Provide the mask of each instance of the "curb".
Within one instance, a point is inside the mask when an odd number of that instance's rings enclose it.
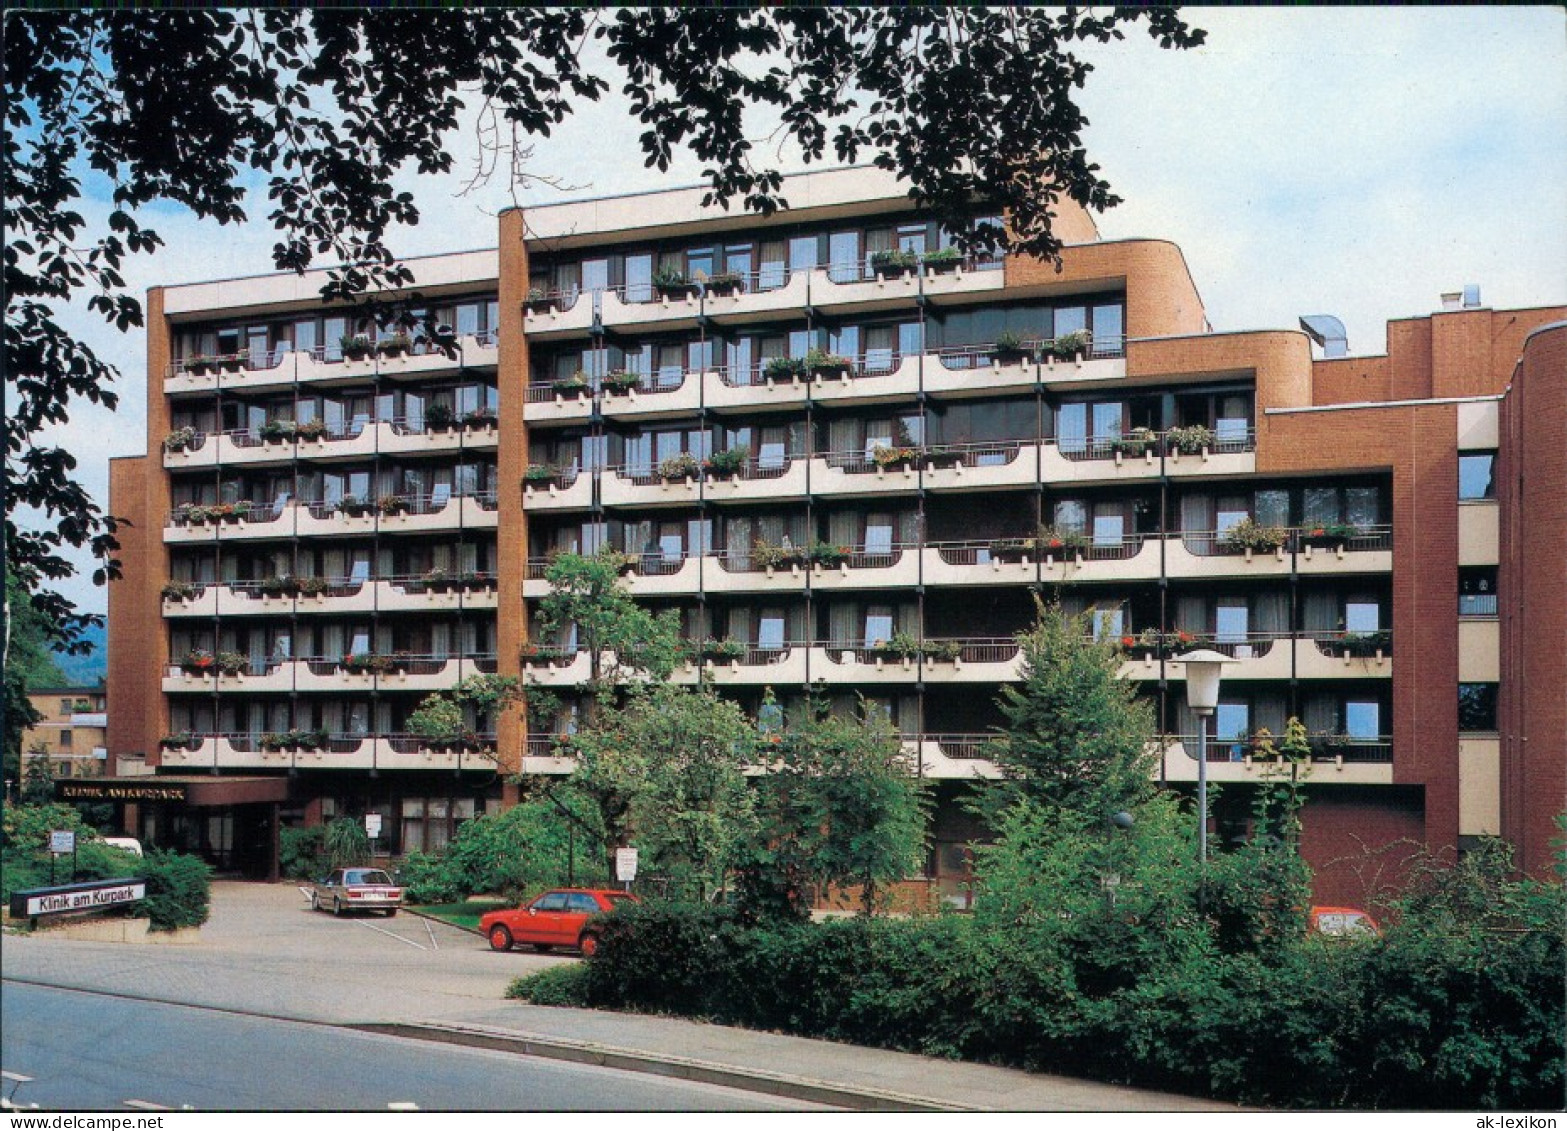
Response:
[[[616,1047],[462,1026],[396,1022],[341,1025],[356,1031],[540,1057],[723,1086],[751,1092],[866,1111],[885,1112],[974,1112],[986,1109],[937,1101],[869,1088],[861,1088],[752,1069],[744,1069],[685,1058],[658,1056]]]

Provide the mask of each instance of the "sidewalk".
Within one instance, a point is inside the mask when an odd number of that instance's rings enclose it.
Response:
[[[291,885],[217,884],[213,917],[196,945],[173,948],[75,941],[44,935],[5,937],[0,974],[12,980],[229,1010],[643,1071],[865,1110],[1088,1111],[1223,1111],[1235,1107],[1189,1097],[661,1017],[535,1006],[502,999],[512,977],[574,958],[488,952],[481,941],[455,928],[409,916],[338,920],[308,911]]]

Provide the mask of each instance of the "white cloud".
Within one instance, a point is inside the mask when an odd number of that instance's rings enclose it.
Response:
[[[1193,52],[1167,52],[1134,37],[1090,55],[1098,67],[1084,93],[1088,149],[1126,203],[1099,220],[1106,237],[1153,236],[1181,244],[1216,329],[1292,326],[1300,314],[1328,312],[1345,320],[1355,352],[1380,352],[1386,320],[1430,311],[1443,291],[1478,282],[1493,306],[1567,301],[1567,147],[1567,57],[1561,8],[1400,8],[1190,9],[1190,19],[1210,31],[1208,45]],[[581,195],[603,195],[696,182],[701,163],[681,155],[668,175],[645,168],[635,140],[640,132],[615,87],[597,104],[586,104],[551,137],[537,140],[533,167],[583,187]],[[60,440],[81,458],[81,480],[106,500],[108,456],[145,450],[143,335],[119,335],[76,311],[66,319],[124,372],[120,413],[78,409]],[[133,261],[125,273],[132,289],[267,271],[273,235],[265,221],[225,229],[167,210],[155,224],[169,245],[159,256]],[[424,213],[418,229],[399,235],[401,251],[422,254],[494,245],[494,214],[510,201],[499,185],[458,197],[475,153],[471,133],[458,139],[456,172],[444,177],[403,178]],[[103,610],[104,594],[84,582],[67,589],[85,608]],[[530,204],[560,197],[538,186],[523,195]],[[773,159],[759,143],[757,161]]]

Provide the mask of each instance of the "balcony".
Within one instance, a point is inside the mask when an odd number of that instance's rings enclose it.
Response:
[[[1390,736],[1361,737],[1317,735],[1310,738],[1312,753],[1309,760],[1296,765],[1284,761],[1255,757],[1250,742],[1207,740],[1207,778],[1215,782],[1259,782],[1282,775],[1314,784],[1350,784],[1393,785],[1393,748]],[[1197,735],[1172,735],[1161,738],[1160,762],[1165,780],[1187,782],[1197,781]]]
[[[534,382],[525,389],[524,419],[527,424],[579,424],[588,422],[593,416],[597,405],[597,400],[591,388],[585,383],[580,385],[568,382]]]
[[[921,734],[904,737],[904,750],[917,760],[921,777],[940,780],[947,779],[970,780],[1000,778],[1000,771],[986,757],[987,748],[996,736],[987,734]]]
[[[1388,573],[1393,569],[1391,527],[1386,525],[1356,527],[1347,526],[1304,527],[1292,533],[1292,545],[1296,552],[1296,568],[1303,575],[1346,573]]]
[[[866,451],[827,452],[816,455],[811,458],[810,487],[812,495],[829,496],[879,495],[913,493],[920,489],[919,454],[916,449],[906,449],[910,455],[901,461],[879,463]]]
[[[601,492],[603,505],[641,508],[679,506],[693,506],[702,496],[701,471],[668,480],[656,468],[642,465],[607,468],[601,476]]]
[[[807,646],[800,642],[782,642],[776,646],[742,645],[731,655],[709,655],[688,662],[676,670],[673,679],[675,683],[694,684],[705,677],[717,686],[804,685],[807,681]]]
[[[1086,355],[1068,360],[1036,359],[1041,342],[1029,342],[1023,349],[1007,351],[992,342],[946,348],[925,358],[924,390],[941,399],[1033,393],[1038,386],[1075,385],[1124,380],[1126,373],[1123,343],[1118,340],[1094,345]]]
[[[916,354],[896,356],[889,352],[845,358],[847,365],[830,371],[817,371],[808,376],[810,398],[816,402],[837,405],[865,405],[912,400],[920,391],[921,356]]]
[[[563,649],[545,645],[524,644],[521,659],[523,681],[528,684],[550,687],[570,687],[585,683],[591,675],[591,658],[588,652],[573,648]]]
[[[241,694],[308,692],[348,692],[366,690],[423,692],[447,689],[466,676],[496,672],[496,661],[492,653],[463,656],[394,653],[377,659],[385,661],[385,670],[354,670],[344,665],[344,657],[304,657],[293,659],[270,657],[248,660],[240,672],[225,675],[214,667],[200,673],[182,664],[169,664],[160,683],[164,693]]]
[[[585,334],[591,330],[598,318],[598,293],[574,289],[570,291],[553,291],[546,295],[529,299],[524,316],[525,335],[531,339],[543,339],[565,337]]]
[[[628,375],[624,383],[606,382],[600,396],[602,414],[609,419],[619,420],[652,419],[693,414],[701,407],[703,377],[699,372],[661,372],[651,375]]]
[[[633,557],[626,577],[631,595],[641,597],[696,592],[700,587],[701,563],[697,557],[681,555],[670,556],[659,553],[650,553]]]
[[[721,475],[709,470],[704,473],[706,500],[716,503],[741,502],[803,497],[806,493],[807,462],[802,455],[748,459],[735,475]]]
[[[593,475],[574,467],[556,469],[540,466],[537,472],[531,467],[523,482],[524,511],[555,511],[589,509],[593,504]]]
[[[919,558],[916,545],[894,545],[882,547],[832,547],[812,553],[809,568],[810,585],[813,589],[827,592],[850,589],[894,587],[911,587],[919,583]]]
[[[225,391],[268,391],[297,384],[367,380],[377,375],[395,378],[424,377],[476,368],[494,368],[498,361],[498,348],[493,334],[460,336],[454,356],[421,346],[396,355],[371,352],[348,358],[340,346],[323,346],[307,351],[274,352],[259,356],[249,352],[206,360],[187,359],[171,364],[165,372],[163,390],[167,394]]]
[[[1041,445],[1023,441],[999,441],[995,442],[937,445],[922,448],[920,464],[925,488],[938,491],[968,491],[1034,487],[1039,483]]]
[[[803,373],[779,377],[767,377],[761,366],[752,366],[741,370],[714,368],[702,373],[704,404],[716,412],[733,411],[752,412],[777,407],[803,408],[810,397],[810,380]]]
[[[762,565],[752,550],[719,550],[705,557],[703,562],[702,581],[705,592],[804,593],[810,583],[810,564],[803,558],[785,565]]]
[[[319,748],[267,749],[260,733],[238,732],[201,735],[194,749],[165,749],[161,756],[164,767],[183,769],[311,771],[360,770],[494,770],[497,764],[493,753],[430,749],[416,736],[401,734],[372,735],[355,733],[329,734]],[[493,750],[493,736],[480,736],[489,739]]]

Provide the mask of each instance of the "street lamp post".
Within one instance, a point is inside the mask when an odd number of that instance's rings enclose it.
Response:
[[[1200,899],[1204,905],[1206,896],[1207,838],[1208,820],[1206,742],[1207,719],[1213,715],[1218,703],[1223,665],[1234,662],[1230,657],[1213,650],[1199,650],[1171,660],[1185,665],[1188,705],[1198,719],[1198,812],[1199,834]]]

